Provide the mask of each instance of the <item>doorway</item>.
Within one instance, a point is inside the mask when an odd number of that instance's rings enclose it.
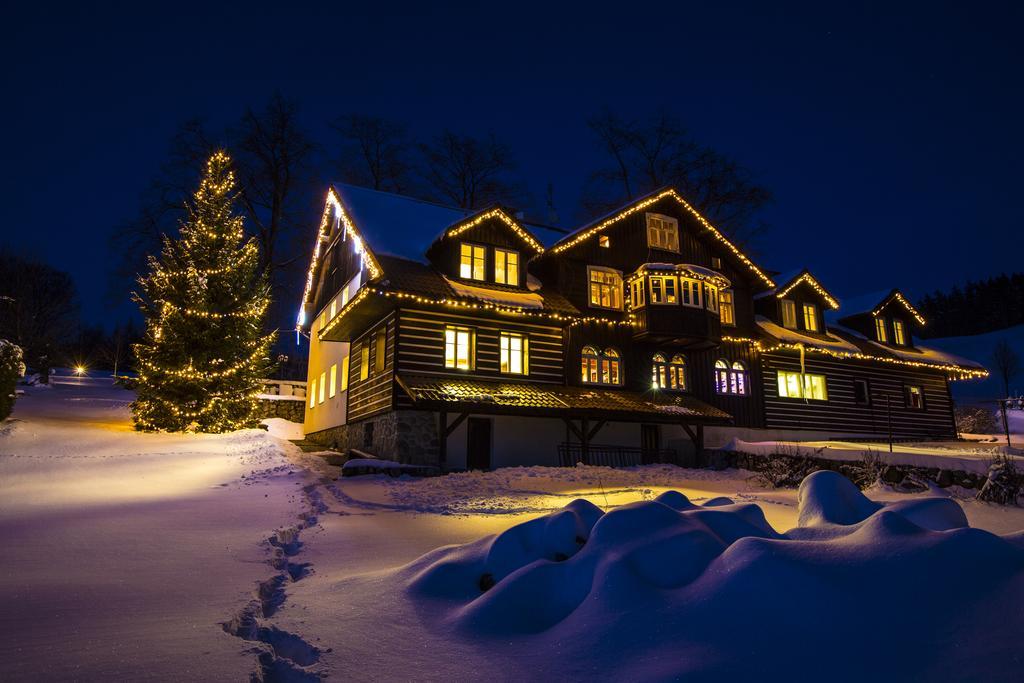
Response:
[[[641,424],[641,449],[642,461],[645,465],[659,462],[661,443],[659,425],[647,424]]]
[[[469,417],[467,421],[467,456],[466,467],[470,470],[491,470],[491,440],[492,420],[485,418],[477,418]]]

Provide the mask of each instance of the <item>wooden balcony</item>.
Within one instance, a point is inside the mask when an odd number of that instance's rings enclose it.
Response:
[[[633,310],[637,325],[634,332],[634,338],[638,340],[670,344],[694,348],[708,348],[718,345],[721,340],[721,323],[718,313],[702,308],[669,304],[663,305],[649,304]]]

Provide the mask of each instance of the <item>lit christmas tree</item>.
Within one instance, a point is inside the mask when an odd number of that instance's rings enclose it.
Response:
[[[231,212],[236,193],[230,156],[220,150],[211,157],[177,241],[165,236],[161,258],[150,257],[150,274],[140,278],[141,293],[133,296],[146,318],[145,341],[134,346],[139,368],[137,398],[131,406],[136,429],[149,430],[219,432],[254,426],[257,421],[257,394],[269,368],[268,350],[274,335],[264,335],[262,323],[270,301],[268,283],[259,269],[258,243],[243,234],[243,219]]]

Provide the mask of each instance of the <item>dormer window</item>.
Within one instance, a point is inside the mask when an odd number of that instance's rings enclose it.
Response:
[[[646,213],[648,245],[651,248],[663,249],[668,251],[679,252],[679,245],[678,222],[674,218],[660,214]]]
[[[495,252],[494,279],[496,283],[517,286],[519,285],[519,252],[497,248],[496,247]]]
[[[877,339],[879,342],[886,343],[888,339],[887,331],[884,318],[877,317],[874,319],[875,325],[875,330]]]
[[[465,243],[460,244],[460,277],[467,279],[479,280],[482,281],[486,279],[485,270],[486,249],[483,246]]]
[[[818,315],[817,306],[810,303],[803,303],[803,310],[804,328],[808,331],[815,332],[819,331]]]
[[[787,299],[781,299],[780,304],[782,316],[782,322],[784,327],[790,329],[797,329],[796,307],[794,301]]]
[[[901,346],[906,345],[905,327],[903,321],[898,319],[893,319],[894,343]]]

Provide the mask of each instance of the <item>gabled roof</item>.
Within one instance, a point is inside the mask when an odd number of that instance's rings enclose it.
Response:
[[[915,319],[920,325],[927,323],[923,317],[902,294],[897,288],[888,290],[882,290],[844,299],[844,303],[841,310],[837,311],[830,316],[830,320],[839,321],[856,315],[867,314],[876,315],[883,308],[894,300],[902,305]]]
[[[725,246],[765,284],[770,287],[776,287],[775,282],[757,266],[717,229],[708,221],[673,188],[669,187],[656,191],[632,201],[619,209],[586,225],[555,243],[548,251],[555,254],[566,250],[600,233],[615,223],[652,205],[668,197],[673,199],[699,222],[714,238]]]
[[[500,207],[495,206],[477,212],[448,227],[443,233],[436,238],[427,251],[431,250],[443,240],[453,238],[489,220],[495,219],[505,224],[513,234],[519,238],[527,246],[537,254],[541,254],[546,250],[540,241],[524,224],[519,222],[510,216]]]
[[[840,305],[837,299],[832,295],[811,275],[806,268],[797,271],[793,271],[776,276],[775,279],[778,285],[769,290],[756,294],[754,298],[764,298],[770,296],[775,296],[782,299],[793,289],[801,283],[805,282],[818,292],[833,310],[838,309]]]

